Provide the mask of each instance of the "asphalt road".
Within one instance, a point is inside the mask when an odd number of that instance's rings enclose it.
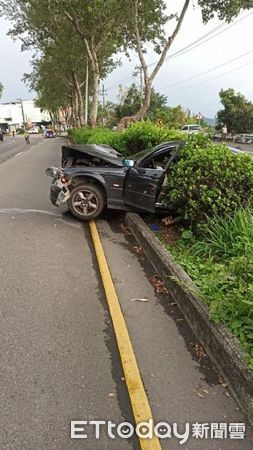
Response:
[[[0,406],[0,450],[12,450],[133,449],[138,450],[138,442],[133,439],[108,438],[104,428],[99,440],[95,439],[93,427],[87,426],[88,439],[70,440],[70,420],[110,420],[117,424],[123,421],[134,423],[113,329],[88,227],[50,205],[48,198],[49,179],[44,174],[46,166],[59,164],[61,138],[46,142],[35,136],[30,146],[25,146],[22,140],[4,142],[0,150],[0,234],[1,238],[0,255]],[[205,357],[199,360],[194,350],[197,342],[168,294],[157,294],[149,280],[153,272],[137,245],[122,226],[122,214],[106,212],[97,224],[133,346],[155,421],[183,424],[190,423],[245,422],[244,418],[226,388],[221,383],[209,360]],[[247,440],[191,439],[181,446],[177,438],[163,440],[162,449],[213,450],[252,449],[253,443],[251,429],[247,426]],[[145,297],[147,302],[137,301]]]

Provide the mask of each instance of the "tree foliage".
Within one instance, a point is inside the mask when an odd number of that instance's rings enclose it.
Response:
[[[141,106],[142,100],[142,93],[136,84],[132,84],[127,90],[126,92],[121,94],[119,103],[116,107],[116,116],[118,120],[125,116],[129,116],[133,115],[138,111]],[[157,120],[157,112],[161,111],[166,109],[167,97],[156,92],[153,87],[151,91],[151,96],[150,107],[146,117],[152,120]]]
[[[0,100],[2,96],[3,88],[4,88],[2,83],[0,81]]]
[[[162,0],[129,0],[127,3],[122,0],[123,4],[121,8],[126,10],[127,31],[126,35],[128,45],[135,49],[139,57],[140,64],[143,72],[145,88],[144,93],[144,101],[137,113],[132,117],[137,120],[142,119],[145,115],[150,106],[151,89],[155,78],[161,68],[170,49],[179,32],[186,15],[186,13],[190,4],[190,0],[184,0],[182,8],[176,13],[168,15],[166,12],[166,3]],[[252,0],[197,0],[202,10],[202,15],[204,23],[208,22],[215,14],[221,19],[230,22],[243,9],[248,9],[252,7]],[[145,44],[153,44],[154,50],[160,55],[157,62],[150,71],[145,56]],[[164,25],[171,21],[170,33],[166,37]]]
[[[248,133],[253,132],[253,103],[246,99],[244,95],[238,92],[237,93],[231,88],[225,90],[221,90],[219,94],[221,103],[222,103],[223,107],[217,114],[217,128],[221,128],[223,124],[226,124],[229,132],[242,133]]]
[[[202,9],[202,15],[204,23],[208,22],[211,19],[217,15],[220,20],[224,20],[229,22],[235,17],[239,14],[242,9],[247,10],[253,7],[253,0],[199,0],[198,2]]]

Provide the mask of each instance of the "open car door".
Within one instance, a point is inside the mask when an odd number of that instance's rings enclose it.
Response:
[[[176,156],[180,148],[174,148],[164,168],[160,167],[155,168],[134,166],[129,169],[126,175],[124,191],[124,203],[142,210],[151,212],[155,212],[156,203],[165,177],[169,166]]]

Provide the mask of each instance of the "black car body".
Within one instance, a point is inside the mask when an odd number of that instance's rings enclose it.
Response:
[[[79,220],[85,220],[97,217],[105,207],[115,209],[155,212],[163,206],[159,203],[159,199],[169,166],[176,157],[180,148],[185,144],[177,141],[163,143],[147,151],[141,152],[127,159],[111,147],[104,145],[89,144],[85,145],[67,145],[62,147],[62,168],[51,167],[47,169],[46,174],[53,177],[50,192],[51,202],[56,206],[68,202],[69,209]]]

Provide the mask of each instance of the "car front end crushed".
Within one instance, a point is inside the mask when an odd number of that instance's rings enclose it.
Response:
[[[68,200],[70,196],[70,192],[69,185],[70,182],[64,174],[62,169],[59,169],[55,167],[49,167],[46,171],[47,175],[52,177],[53,179],[50,188],[50,193],[49,197],[51,202],[54,206],[59,206],[59,205],[64,203]]]

